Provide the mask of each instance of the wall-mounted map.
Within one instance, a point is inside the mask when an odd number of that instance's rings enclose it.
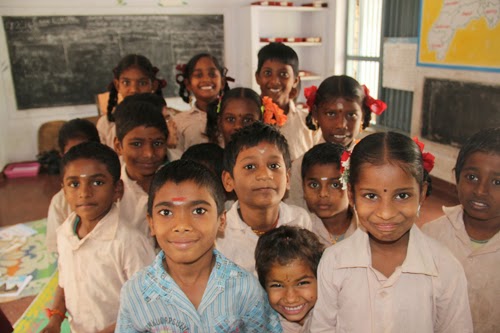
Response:
[[[500,0],[421,0],[418,65],[489,71],[500,71]]]

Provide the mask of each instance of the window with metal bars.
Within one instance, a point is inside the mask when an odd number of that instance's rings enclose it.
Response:
[[[413,93],[401,90],[385,88],[381,86],[382,81],[383,43],[384,38],[417,37],[418,31],[419,0],[348,0],[347,11],[347,17],[346,74],[355,78],[362,84],[366,84],[374,97],[379,97],[387,103],[388,107],[387,111],[375,120],[377,126],[409,133],[411,126],[411,117],[413,101]]]

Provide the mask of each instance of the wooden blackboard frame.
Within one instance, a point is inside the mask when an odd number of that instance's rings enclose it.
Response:
[[[164,93],[167,98],[176,96],[178,87],[175,81],[175,64],[187,62],[192,55],[201,52],[209,52],[224,62],[224,16],[220,14],[168,14],[158,15],[145,14],[141,15],[92,15],[80,16],[72,15],[50,16],[4,16],[3,19],[18,110],[94,103],[96,94],[105,91],[107,85],[112,79],[112,69],[125,54],[138,53],[146,55],[160,70],[159,75],[169,81]]]

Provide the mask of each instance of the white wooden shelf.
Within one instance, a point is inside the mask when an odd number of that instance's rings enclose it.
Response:
[[[322,46],[322,42],[283,42],[283,44],[293,47],[307,47],[318,46]],[[267,45],[270,42],[259,42],[260,47]]]
[[[321,7],[299,6],[267,6],[253,5],[250,7],[254,8],[258,8],[258,10],[265,11],[276,11],[287,12],[285,11],[294,12],[313,12],[322,11],[328,9],[325,7]]]
[[[321,80],[322,78],[321,76],[317,75],[310,75],[308,76],[300,76],[300,80],[303,81],[308,81]]]

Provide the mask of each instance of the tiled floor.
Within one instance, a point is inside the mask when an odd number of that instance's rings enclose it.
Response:
[[[47,211],[51,198],[60,188],[60,183],[59,176],[51,176],[43,174],[35,178],[13,179],[4,179],[0,178],[0,226],[5,226],[40,219],[47,216]],[[421,210],[420,225],[436,218],[442,215],[441,207],[455,205],[458,203],[454,186],[435,179],[433,186],[433,193],[424,203]],[[13,324],[22,314],[35,297],[27,297],[16,301],[0,304],[0,307]]]

